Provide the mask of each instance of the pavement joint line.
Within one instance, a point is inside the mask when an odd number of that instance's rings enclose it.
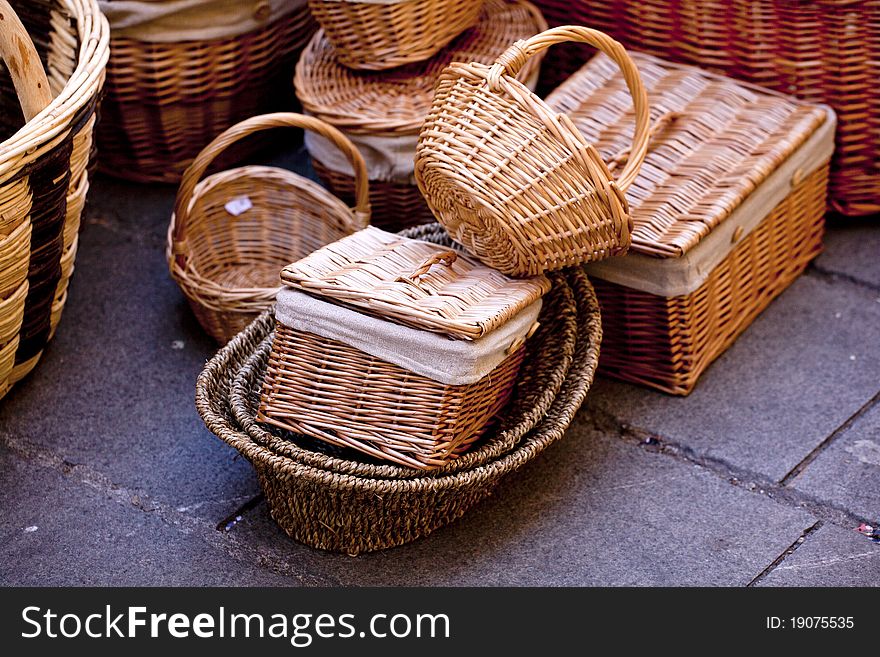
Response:
[[[824,524],[822,520],[818,520],[816,523],[805,529],[797,539],[759,574],[746,585],[747,588],[756,586],[778,567],[807,541],[811,535],[821,529]]]
[[[276,550],[269,551],[253,547],[230,532],[218,532],[213,524],[206,520],[191,516],[171,506],[152,499],[147,493],[118,485],[103,474],[82,463],[75,463],[19,437],[15,437],[4,431],[0,431],[0,445],[29,463],[52,470],[106,496],[122,506],[133,507],[144,513],[152,514],[166,525],[186,535],[193,536],[229,555],[233,560],[254,563],[275,573],[297,579],[300,585],[309,586],[341,585],[340,581],[325,575],[291,568],[288,561]]]
[[[861,279],[856,276],[826,268],[813,262],[809,266],[806,272],[809,275],[813,275],[829,283],[842,282],[870,291],[874,293],[880,294],[880,285]]]
[[[870,519],[859,517],[850,510],[829,501],[820,499],[798,490],[783,485],[759,473],[735,466],[722,459],[699,453],[693,449],[654,432],[631,425],[604,409],[590,408],[592,425],[600,431],[616,433],[625,441],[647,451],[660,454],[704,469],[731,485],[768,498],[790,507],[802,509],[819,520],[847,529],[852,529],[863,523],[880,525],[880,519]]]
[[[128,227],[125,222],[121,220],[112,213],[97,213],[93,211],[87,213],[83,221],[87,230],[91,226],[101,227],[115,234],[126,238],[138,245],[148,247],[164,246],[166,242],[165,237],[161,237],[133,228]]]
[[[878,392],[846,420],[818,445],[812,450],[781,479],[780,478],[779,484],[786,487],[794,480],[830,446],[842,435],[846,433],[851,427],[873,407],[880,401],[880,392]]]

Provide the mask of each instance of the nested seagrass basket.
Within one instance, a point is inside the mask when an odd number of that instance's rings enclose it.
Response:
[[[350,70],[345,66],[325,33],[320,30],[305,50],[296,68],[295,86],[297,98],[305,111],[326,121],[344,132],[358,147],[366,159],[371,183],[371,201],[374,225],[393,230],[435,222],[434,218],[416,185],[413,172],[413,163],[419,131],[432,102],[434,86],[441,71],[454,60],[491,62],[513,42],[545,29],[547,25],[536,8],[525,0],[485,0],[477,23],[428,60],[379,73]],[[306,143],[316,172],[335,193],[348,200],[353,199],[354,183],[351,168],[318,138],[308,135]],[[540,57],[535,57],[522,67],[517,78],[534,89],[539,71]]]
[[[582,23],[606,31],[627,46],[673,61],[699,65],[815,103],[828,103],[839,116],[835,153],[830,174],[831,206],[847,216],[880,213],[880,86],[880,0],[537,0],[551,25]],[[554,66],[547,69],[541,85],[549,89],[565,80],[588,60],[592,53],[582,46],[568,46],[560,50]]]
[[[621,45],[603,33],[587,28],[569,26],[550,30],[514,44],[491,66],[478,63],[453,63],[440,76],[433,105],[420,133],[414,177],[433,212],[452,237],[486,264],[511,276],[529,276],[625,253],[629,245],[632,226],[624,193],[638,173],[646,151],[649,132],[648,100],[637,68]],[[607,53],[619,66],[635,107],[635,130],[626,164],[616,181],[596,151],[566,117],[555,112],[513,77],[529,59],[552,45],[571,41],[586,42]]]
[[[607,374],[676,394],[688,394],[702,373],[803,270],[822,248],[829,160],[834,148],[835,115],[827,106],[818,106],[690,66],[673,64],[644,54],[633,54],[651,98],[654,127],[641,173],[628,190],[634,225],[631,250],[626,256],[587,265],[602,307],[605,330],[601,366]],[[633,116],[627,105],[627,89],[618,78],[613,61],[599,55],[546,98],[552,110],[565,113],[605,158],[618,163],[617,152],[624,155]]]
[[[109,18],[113,33],[107,83],[98,136],[102,156],[100,166],[107,174],[139,182],[178,183],[187,166],[210,140],[235,123],[255,115],[291,109],[295,100],[288,87],[298,55],[316,29],[305,0],[244,0],[238,4],[217,0],[189,0],[184,2],[165,0],[100,0]],[[265,142],[255,140],[249,143],[248,153]],[[233,159],[241,159],[247,152],[240,151]]]
[[[551,285],[545,277],[514,281],[455,251],[370,228],[329,245],[283,270],[282,279],[288,287],[279,293],[276,309],[277,329],[259,415],[260,421],[415,468],[435,469],[465,451],[485,430],[488,423],[508,401],[524,354],[524,343],[535,333],[542,298]]]
[[[456,519],[490,493],[505,475],[524,465],[562,436],[586,396],[596,368],[601,329],[595,296],[582,270],[550,274],[554,285],[546,300],[539,331],[528,343],[522,376],[518,378],[512,399],[496,429],[489,432],[479,446],[443,468],[428,473],[411,468],[373,463],[369,458],[346,452],[330,454],[300,435],[268,433],[255,421],[257,402],[267,368],[274,321],[268,312],[232,341],[206,367],[197,383],[197,406],[209,429],[248,458],[256,470],[272,516],[293,539],[316,548],[354,554],[393,547],[426,535]],[[441,239],[438,232],[430,229],[418,236]]]
[[[292,113],[276,113],[248,119],[225,131],[203,150],[184,174],[169,228],[166,254],[171,275],[184,293],[203,328],[222,344],[239,332],[274,301],[279,288],[279,273],[283,267],[326,245],[367,226],[370,214],[368,185],[364,162],[357,150],[339,131],[316,118]],[[349,207],[315,182],[287,170],[263,166],[247,166],[213,174],[200,182],[207,168],[231,145],[258,132],[283,127],[315,131],[333,143],[350,163],[357,176],[357,200],[354,207]]]
[[[45,346],[57,328],[67,296],[68,283],[73,270],[80,220],[88,189],[96,107],[100,95],[108,56],[109,29],[94,0],[0,1],[0,53],[6,66],[0,68],[0,211],[0,397],[36,366]]]
[[[483,0],[309,0],[311,11],[320,24],[334,48],[341,63],[355,69],[382,70],[428,59],[461,33],[475,24],[478,20]]]

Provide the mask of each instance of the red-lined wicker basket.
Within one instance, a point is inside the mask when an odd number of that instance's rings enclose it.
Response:
[[[290,109],[294,101],[288,85],[298,56],[316,28],[304,0],[246,0],[235,7],[237,12],[248,12],[244,33],[237,22],[224,21],[217,25],[217,11],[229,10],[229,3],[199,0],[176,2],[149,0],[124,1],[102,0],[101,4],[110,18],[113,32],[107,82],[98,134],[102,172],[137,182],[179,182],[183,172],[205,144],[231,125],[254,115]],[[142,20],[130,16],[130,6],[140,7],[145,14]],[[161,13],[159,19],[152,19],[152,11]]]
[[[429,59],[463,31],[473,26],[478,20],[483,0],[309,0],[311,11],[321,25],[334,48],[341,63],[354,69],[382,70]]]
[[[0,68],[0,201],[0,397],[36,366],[45,346],[57,328],[67,296],[68,283],[73,270],[82,210],[88,189],[95,115],[109,52],[109,28],[95,0],[14,0],[11,5],[5,0],[0,0],[0,51],[7,66]]]
[[[372,216],[374,225],[393,230],[434,222],[434,218],[417,187],[413,175],[413,162],[419,130],[431,105],[434,85],[439,74],[450,62],[458,60],[491,62],[515,40],[525,38],[546,27],[539,11],[526,0],[485,0],[478,24],[460,36],[429,60],[378,73],[350,70],[339,61],[338,55],[322,31],[317,33],[304,52],[296,68],[295,89],[303,109],[335,126],[354,142],[366,159],[370,176]],[[307,142],[314,167],[321,178],[340,197],[352,201],[354,188],[352,173],[345,160],[334,158],[334,151],[307,134]],[[534,88],[541,58],[536,56],[520,70],[519,78]]]
[[[837,112],[839,122],[830,182],[832,208],[844,214],[853,216],[880,213],[880,3],[876,0],[536,0],[551,25],[582,23],[607,32],[626,45],[673,61],[696,64],[815,103],[827,103]],[[593,55],[587,48],[572,46],[559,52],[553,67],[548,67],[543,82],[547,90],[564,80]]]

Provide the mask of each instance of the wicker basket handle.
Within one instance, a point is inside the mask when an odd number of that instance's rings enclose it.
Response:
[[[572,41],[586,43],[593,46],[608,55],[620,68],[633,99],[636,119],[636,127],[627,163],[617,180],[617,187],[624,192],[637,176],[647,151],[649,132],[650,116],[647,94],[636,65],[620,43],[601,31],[579,26],[561,26],[543,32],[524,41],[517,41],[496,60],[489,73],[488,80],[491,87],[496,88],[501,76],[505,74],[514,77],[529,58],[553,45]]]
[[[7,0],[0,0],[0,54],[8,68],[22,108],[25,121],[30,121],[48,106],[52,101],[52,95],[44,68],[31,38],[21,21]]]
[[[205,147],[184,173],[175,203],[172,234],[174,242],[179,243],[184,240],[187,220],[195,188],[214,159],[231,145],[250,135],[263,130],[284,127],[300,128],[313,131],[328,139],[340,149],[350,162],[355,173],[355,204],[353,211],[356,221],[355,230],[367,227],[370,220],[369,183],[365,162],[359,151],[340,131],[317,118],[295,113],[275,113],[253,117],[237,124],[226,130]]]
[[[429,272],[432,266],[442,263],[450,267],[458,259],[458,253],[451,249],[438,252],[428,257],[415,269],[406,277],[402,276],[397,278],[395,282],[402,282],[411,284],[419,287],[417,280]]]

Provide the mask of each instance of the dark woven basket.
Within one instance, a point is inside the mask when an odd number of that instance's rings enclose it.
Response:
[[[321,454],[303,438],[288,439],[260,430],[254,421],[255,403],[263,377],[273,322],[269,312],[263,315],[215,356],[200,376],[197,386],[197,406],[209,429],[253,462],[274,520],[293,538],[314,547],[353,554],[392,547],[417,539],[463,515],[472,506],[491,493],[503,476],[521,467],[563,435],[590,388],[597,363],[601,330],[598,308],[592,287],[579,268],[556,275],[552,314],[543,315],[545,337],[557,330],[569,336],[568,322],[573,313],[577,330],[569,353],[568,337],[554,344],[562,350],[554,356],[552,346],[542,344],[530,356],[512,402],[498,428],[480,446],[444,468],[430,473],[371,462],[345,453]]]

